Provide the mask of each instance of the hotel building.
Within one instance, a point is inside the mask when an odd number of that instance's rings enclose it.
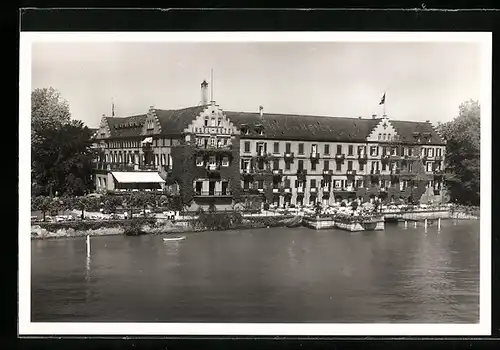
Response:
[[[394,120],[385,115],[353,118],[265,113],[261,106],[256,113],[225,111],[213,101],[208,101],[208,82],[201,83],[201,105],[175,110],[164,110],[151,107],[146,114],[123,117],[103,117],[94,141],[99,153],[95,165],[96,188],[121,191],[134,190],[162,191],[167,187],[179,190],[185,201],[198,205],[210,203],[228,207],[251,196],[258,196],[266,202],[281,205],[299,205],[320,202],[327,204],[344,199],[377,197],[417,201],[441,201],[443,197],[443,172],[445,142],[430,122],[418,122]]]

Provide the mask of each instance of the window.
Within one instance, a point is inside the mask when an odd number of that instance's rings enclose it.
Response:
[[[229,158],[226,156],[222,158],[222,166],[224,167],[228,167],[229,165]]]
[[[298,169],[299,171],[303,170],[303,160],[299,160],[298,163]]]
[[[210,144],[211,146],[215,146],[216,142],[216,139],[214,138],[210,138]]]
[[[250,188],[250,181],[246,180],[245,179],[243,186],[244,189],[247,190]]]
[[[435,149],[431,148],[429,150],[429,157],[433,157],[434,155],[434,150]]]
[[[359,163],[359,171],[364,171],[364,163]]]
[[[201,157],[197,157],[196,160],[196,165],[199,167],[203,166],[204,162],[203,163],[203,158]]]
[[[392,155],[395,156],[397,155],[397,148],[395,147],[393,147],[391,151],[392,151]]]
[[[298,154],[300,154],[300,155],[304,154],[304,145],[303,143],[299,143],[298,148]]]
[[[205,118],[204,122],[204,126],[208,126],[208,118]]]
[[[326,160],[324,162],[324,170],[329,170],[329,162],[330,161]]]
[[[358,155],[364,155],[365,151],[364,153],[364,146],[358,146],[357,151],[358,151]]]
[[[388,164],[384,163],[382,165],[382,171],[385,171],[387,169],[387,165]]]
[[[285,150],[286,148],[285,153],[287,154],[291,154],[291,143],[286,143],[285,146]]]
[[[352,171],[353,169],[353,161],[348,161],[347,165],[348,167],[348,171]]]
[[[249,170],[250,168],[250,160],[248,159],[242,159],[241,162],[241,169],[244,170]]]
[[[337,152],[335,153],[339,154],[342,154],[342,145],[337,145]]]
[[[436,151],[436,156],[440,157],[441,156],[442,156],[441,150],[442,151],[440,148],[437,148]]]
[[[330,146],[329,144],[325,144],[324,147],[324,153],[325,155],[329,155],[330,153]]]
[[[211,126],[214,127],[216,126],[216,123],[215,118],[211,118]]]
[[[278,159],[274,159],[273,162],[273,170],[278,170],[279,168],[279,161]]]
[[[413,162],[409,162],[408,165],[408,171],[411,173],[413,170]]]
[[[311,188],[315,188],[316,186],[316,181],[315,179],[311,179],[310,182],[310,186]]]
[[[155,165],[158,165],[159,163],[159,155],[157,154],[155,154]]]
[[[382,139],[382,135],[380,132],[378,135],[378,140],[381,140]]]
[[[407,152],[408,156],[412,156],[412,149],[410,146],[407,150]]]
[[[291,186],[290,179],[286,179],[284,182],[284,187],[286,188],[290,188]]]
[[[162,154],[161,157],[161,165],[165,165],[166,163],[166,159],[165,154]],[[131,156],[131,161],[132,159],[132,154]]]
[[[378,154],[378,147],[376,146],[371,146],[370,149],[370,156],[377,156]]]
[[[244,151],[245,153],[249,153],[250,151],[250,141],[245,141],[244,146]]]
[[[317,144],[313,144],[311,148],[311,153],[318,153],[318,149]]]
[[[340,188],[341,186],[341,180],[334,180],[334,187],[336,188]]]
[[[217,126],[220,127],[222,123],[221,124],[222,120],[221,119],[217,119]]]
[[[273,147],[273,152],[275,153],[279,153],[279,142],[274,142]]]
[[[336,165],[336,171],[339,172],[341,171],[341,165],[343,165],[339,162],[337,162]]]
[[[266,152],[266,145],[268,144],[261,142],[259,142],[256,144],[257,152],[259,155],[264,155]]]
[[[387,154],[387,147],[385,146],[383,147],[382,148],[382,156],[388,155]]]
[[[314,171],[316,170],[316,162],[313,162],[312,160],[311,165],[311,170]]]
[[[209,159],[209,165],[213,166],[217,163],[216,162],[215,156],[210,156]]]
[[[353,155],[353,145],[349,145],[348,148],[348,155],[351,156]]]
[[[383,135],[383,141],[384,139],[385,141],[387,136],[385,132]]]
[[[264,189],[264,180],[258,180],[258,189],[260,190]]]
[[[290,170],[291,168],[291,162],[287,161],[285,161],[285,170]]]

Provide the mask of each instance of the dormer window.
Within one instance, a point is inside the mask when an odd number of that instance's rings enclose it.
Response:
[[[205,118],[204,122],[204,126],[208,126],[208,118]]]
[[[219,119],[217,121],[217,126],[220,127],[222,126],[222,121],[223,120]]]
[[[260,135],[264,135],[264,126],[262,124],[259,124],[255,125],[255,128],[256,132]]]
[[[216,123],[215,118],[212,118],[211,121],[211,126],[214,127],[216,126]]]

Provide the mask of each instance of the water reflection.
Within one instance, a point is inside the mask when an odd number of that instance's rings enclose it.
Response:
[[[410,221],[406,231],[402,224],[388,224],[385,231],[354,233],[335,230],[315,231],[304,228],[217,232],[191,234],[182,241],[164,241],[159,236],[137,237],[110,236],[92,238],[92,257],[86,258],[85,240],[32,241],[32,317],[34,322],[50,321],[171,322],[436,322],[477,322],[479,309],[479,223],[456,223],[443,221],[440,232],[434,224],[426,229],[422,223],[415,229]]]

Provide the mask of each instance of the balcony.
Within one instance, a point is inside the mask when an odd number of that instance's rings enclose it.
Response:
[[[355,192],[356,190],[352,187],[348,186],[350,187],[337,187],[333,188],[333,192]]]
[[[387,188],[385,187],[380,187],[379,191],[382,192],[387,192]]]
[[[310,193],[317,193],[318,192],[318,188],[316,187],[311,187],[310,189]]]
[[[297,172],[297,176],[298,180],[305,180],[307,175],[307,170],[303,169],[298,169]]]
[[[273,175],[277,177],[282,176],[283,172],[283,170],[281,169],[273,169],[272,171]]]
[[[358,157],[358,161],[361,163],[366,163],[368,158],[367,155],[368,154],[359,154]]]
[[[217,146],[207,145],[196,145],[195,148],[195,154],[231,154],[232,150],[232,145],[221,145]]]
[[[284,193],[291,193],[292,191],[293,190],[289,187],[285,187],[283,190]]]
[[[195,191],[194,196],[197,197],[228,197],[232,196],[232,192],[229,190],[216,191],[214,190],[211,190],[207,191]]]
[[[390,158],[391,160],[391,155],[389,154],[383,154],[381,158],[382,163],[386,163],[389,162]]]
[[[323,175],[326,176],[332,176],[333,174],[333,170],[323,170]]]
[[[294,159],[294,152],[285,152],[284,154],[284,158],[285,160],[289,160],[290,161]]]
[[[297,193],[303,194],[304,192],[304,187],[298,187],[297,189]]]
[[[220,165],[208,165],[206,168],[206,169],[208,176],[219,176],[220,174]]]
[[[401,169],[392,169],[391,171],[391,175],[393,176],[400,175],[401,173]]]
[[[380,170],[371,170],[370,173],[372,175],[380,175]]]
[[[321,155],[317,152],[311,152],[310,156],[311,160],[319,160],[320,156]]]
[[[441,170],[434,170],[433,173],[435,178],[442,178],[440,177],[444,176],[444,172]]]
[[[347,175],[348,177],[353,176],[357,175],[356,174],[356,170],[347,170]]]
[[[344,161],[345,159],[345,154],[335,154],[335,160],[338,161]]]
[[[278,187],[273,187],[272,190],[273,193],[279,193],[283,192],[283,188],[280,186]]]

